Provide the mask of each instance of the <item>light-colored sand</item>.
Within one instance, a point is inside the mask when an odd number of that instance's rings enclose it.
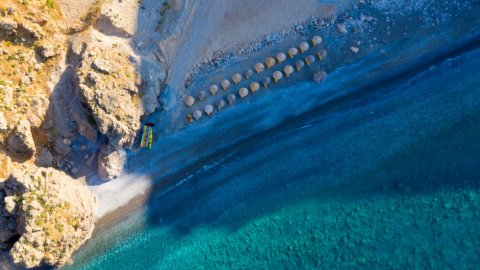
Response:
[[[147,176],[137,175],[125,175],[120,178],[114,180],[107,183],[102,184],[103,182],[98,179],[91,179],[90,184],[94,183],[101,184],[88,187],[97,195],[99,208],[97,210],[97,217],[99,218],[105,216],[106,214],[126,205],[137,197],[146,198],[148,195],[151,185],[151,181]]]
[[[313,16],[318,17],[328,17],[336,11],[339,5],[343,5],[345,1],[337,1],[335,5],[331,1],[301,0],[292,2],[288,0],[266,1],[247,0],[241,1],[229,0],[207,1],[195,6],[192,20],[189,26],[177,42],[176,51],[172,51],[169,56],[171,65],[167,83],[172,87],[180,90],[186,77],[195,65],[199,64],[203,59],[212,57],[213,53],[220,50],[230,51],[245,44],[259,41],[273,33],[284,31],[296,23],[301,23]]]

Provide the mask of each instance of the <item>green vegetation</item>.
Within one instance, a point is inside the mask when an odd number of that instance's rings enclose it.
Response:
[[[46,3],[45,3],[47,7],[53,9],[55,7],[54,0],[46,0]]]
[[[165,23],[165,18],[164,18],[167,13],[167,11],[171,9],[172,8],[171,4],[167,1],[162,4],[162,7],[160,11],[160,18],[157,24],[155,31],[157,31],[157,32],[161,30]]]

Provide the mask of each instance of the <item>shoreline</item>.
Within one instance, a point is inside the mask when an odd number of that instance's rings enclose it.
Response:
[[[145,194],[138,194],[127,202],[127,203],[117,208],[110,212],[105,213],[103,216],[99,217],[95,223],[94,231],[93,231],[91,239],[100,234],[115,226],[121,222],[125,218],[129,216],[137,210],[141,209],[141,207],[145,206],[148,199],[149,194],[143,193]]]

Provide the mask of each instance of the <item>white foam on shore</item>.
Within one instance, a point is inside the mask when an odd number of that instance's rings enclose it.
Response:
[[[133,174],[129,175],[125,175],[106,183],[95,186],[89,186],[89,189],[96,195],[98,202],[98,207],[96,215],[98,219],[109,213],[114,211],[121,207],[125,206],[133,199],[137,196],[147,194],[152,186],[152,181],[148,175],[140,175]]]

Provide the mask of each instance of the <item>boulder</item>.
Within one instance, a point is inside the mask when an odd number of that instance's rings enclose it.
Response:
[[[66,144],[62,138],[57,138],[54,143],[54,149],[57,154],[64,155],[68,155],[71,151],[72,150],[70,146],[71,145]]]
[[[337,31],[339,31],[341,33],[346,34],[348,32],[347,29],[346,24],[344,23],[339,23],[341,24],[337,24],[336,29],[337,27]]]
[[[9,18],[1,17],[0,18],[0,34],[9,35],[14,34],[15,30],[18,28],[18,24],[13,20]]]
[[[350,50],[354,53],[355,53],[355,54],[359,52],[359,48],[357,47],[352,46],[351,48],[350,46]]]
[[[31,131],[31,127],[29,121],[25,119],[20,120],[10,136],[8,140],[8,147],[10,151],[14,154],[30,157],[35,153],[35,146]]]
[[[5,208],[4,208],[8,214],[13,215],[15,214],[17,209],[17,205],[15,201],[15,197],[13,196],[8,196],[4,198]]]
[[[49,167],[53,166],[53,157],[51,153],[48,149],[44,148],[40,151],[40,152],[35,161],[36,165],[40,167]]]
[[[98,157],[98,174],[102,180],[109,181],[119,177],[123,169],[126,158],[125,150],[119,150],[113,151],[102,148]]]
[[[55,57],[58,53],[55,48],[55,47],[52,43],[48,42],[44,42],[37,47],[37,50],[40,55],[45,59],[49,59]]]
[[[95,59],[92,63],[91,67],[101,72],[106,74],[110,74],[116,72],[118,69],[117,65],[114,63],[110,61],[102,59]],[[91,73],[90,76],[92,76]]]
[[[313,74],[313,81],[317,83],[319,83],[323,81],[327,78],[327,73],[323,71],[318,71]]]
[[[21,25],[20,29],[22,33],[20,33],[24,36],[27,36],[32,39],[37,40],[38,40],[42,39],[46,37],[46,35],[41,26],[35,23],[25,22],[24,21]]]

